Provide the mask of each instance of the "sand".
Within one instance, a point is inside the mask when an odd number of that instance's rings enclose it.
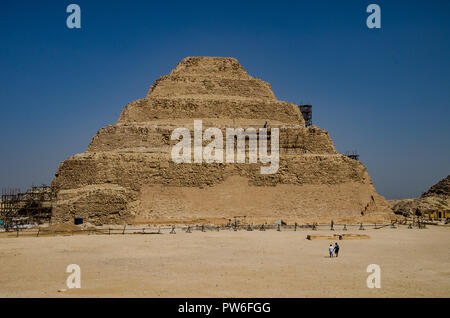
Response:
[[[321,235],[344,234],[339,231],[314,231],[303,229],[296,231],[238,231],[204,232],[196,231],[190,234],[178,231],[176,235],[90,235],[46,237],[0,237],[0,297],[245,297],[450,297],[450,228],[430,226],[426,229],[369,229],[365,231],[349,230],[346,234],[367,234],[371,239],[338,241],[341,247],[339,258],[327,257],[329,240],[306,240],[307,235]],[[65,271],[68,264],[78,264],[81,268],[81,289],[68,289],[65,282],[68,276]],[[381,265],[381,289],[370,289],[365,285],[368,274],[365,270],[369,264]]]

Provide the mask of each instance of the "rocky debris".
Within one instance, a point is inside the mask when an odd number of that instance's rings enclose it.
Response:
[[[397,214],[400,214],[404,216],[426,216],[438,211],[450,211],[450,175],[434,185],[419,198],[415,198],[398,200],[390,200],[389,202],[393,211]]]
[[[339,240],[351,240],[366,239],[370,239],[370,236],[366,235],[358,234],[335,234],[333,235],[307,235],[306,239],[311,240],[328,240],[332,241]]]
[[[73,231],[79,231],[82,229],[81,228],[75,225],[71,224],[56,224],[45,227],[39,227],[39,231],[42,232],[64,232],[69,233]]]
[[[446,198],[450,197],[450,175],[448,175],[448,176],[440,181],[436,184],[431,187],[428,191],[422,194],[421,198],[437,196]]]

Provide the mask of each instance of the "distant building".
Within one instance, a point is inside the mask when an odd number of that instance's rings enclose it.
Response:
[[[428,212],[429,217],[433,219],[443,219],[450,218],[450,211],[448,210],[435,210],[437,211],[433,211],[429,213]]]

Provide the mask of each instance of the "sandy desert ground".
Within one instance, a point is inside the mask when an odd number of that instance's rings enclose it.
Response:
[[[367,240],[341,240],[340,258],[329,258],[327,254],[328,240],[306,240],[306,234],[334,234],[342,232],[301,230],[297,231],[236,231],[206,232],[196,231],[190,234],[178,231],[176,235],[93,235],[49,237],[0,237],[0,297],[250,297],[450,297],[450,228],[428,226],[428,229],[369,229],[365,231],[351,230],[347,233],[367,234],[372,238]],[[68,264],[78,264],[81,268],[81,289],[67,289],[66,280],[69,274],[65,272]],[[369,264],[381,265],[381,289],[369,289],[366,284],[367,275],[366,269]]]

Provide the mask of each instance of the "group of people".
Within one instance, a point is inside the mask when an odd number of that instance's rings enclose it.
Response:
[[[336,256],[334,257],[338,257],[340,247],[339,246],[337,242],[336,242],[334,246],[332,245],[334,244],[330,243],[329,250],[329,254],[330,258]]]

